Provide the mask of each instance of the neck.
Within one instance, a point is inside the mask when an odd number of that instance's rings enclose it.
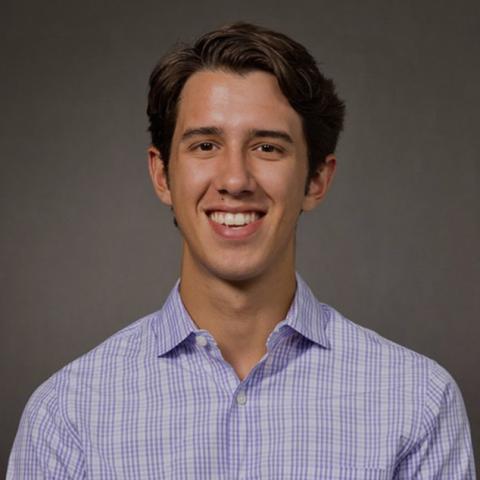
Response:
[[[245,377],[253,366],[266,354],[266,342],[269,335],[277,324],[285,318],[295,293],[296,283],[293,253],[286,257],[285,261],[274,268],[248,280],[234,281],[220,278],[202,267],[198,267],[185,247],[183,250],[180,294],[185,307],[198,327],[209,331],[215,339],[225,360],[231,364],[241,379]]]

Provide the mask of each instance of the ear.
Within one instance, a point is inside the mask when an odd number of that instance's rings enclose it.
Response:
[[[322,200],[324,198],[333,179],[336,167],[336,157],[332,154],[326,157],[324,162],[320,165],[308,184],[308,190],[304,198],[302,206],[302,210],[307,211],[313,210]]]
[[[159,151],[155,147],[151,146],[148,150],[148,159],[149,171],[152,182],[157,195],[163,203],[172,207],[171,193],[169,188],[167,175],[165,170],[165,166]]]

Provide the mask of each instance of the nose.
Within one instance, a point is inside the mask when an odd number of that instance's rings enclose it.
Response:
[[[231,150],[226,152],[220,160],[220,164],[215,179],[215,187],[218,192],[222,194],[229,194],[233,196],[238,196],[247,193],[253,192],[255,188],[255,183],[248,157],[245,153],[239,150]]]

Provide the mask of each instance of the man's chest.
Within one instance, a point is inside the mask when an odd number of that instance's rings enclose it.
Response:
[[[148,381],[126,377],[120,389],[117,383],[118,393],[92,392],[90,413],[85,416],[79,432],[86,449],[86,465],[90,478],[174,478],[267,479],[271,478],[378,479],[391,478],[411,421],[411,412],[396,405],[411,405],[409,400],[398,403],[398,393],[384,385],[369,389],[358,379],[345,373],[340,377],[324,378],[325,372],[315,371],[315,364],[298,369],[291,361],[282,371],[254,371],[245,383],[236,380],[218,366],[203,374],[184,365]]]

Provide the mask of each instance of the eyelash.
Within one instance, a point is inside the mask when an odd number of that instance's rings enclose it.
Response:
[[[262,149],[262,153],[282,153],[283,151],[282,149],[274,145],[268,143],[264,143],[259,145],[255,148],[269,147],[271,150],[272,151],[263,151]]]
[[[215,145],[213,142],[208,142],[204,141],[204,142],[197,143],[190,146],[189,149],[189,150],[193,151],[197,150],[204,151],[208,151],[212,150]],[[202,150],[201,146],[208,146],[206,145],[213,147],[209,150]]]

